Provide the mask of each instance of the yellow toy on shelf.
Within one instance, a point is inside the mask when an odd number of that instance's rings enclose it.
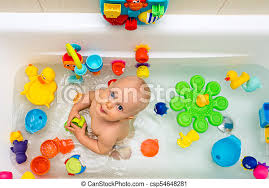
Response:
[[[104,3],[104,14],[106,17],[107,18],[118,18],[121,14],[121,4],[114,4]]]
[[[20,131],[15,131],[17,132],[11,132],[10,135],[10,142],[12,143],[16,140],[20,142],[21,141],[23,141],[23,137]]]
[[[55,81],[54,82],[55,77],[55,73],[53,69],[49,67],[44,68],[40,75],[38,75],[38,71],[37,67],[36,67],[31,64],[26,68],[25,72],[30,80],[31,81],[24,85],[24,91],[20,93],[22,94],[20,95],[26,95],[27,99],[33,104],[38,105],[44,105],[48,107],[49,108],[50,107],[50,103],[54,100],[54,93],[57,89],[57,85]]]
[[[192,129],[192,131],[191,129],[185,137],[181,131],[179,134],[181,138],[177,140],[177,143],[180,147],[185,148],[189,147],[192,143],[192,142],[200,140],[199,139],[199,135],[196,131]]]
[[[265,127],[267,128],[264,128],[265,132],[265,139],[266,143],[269,143],[269,127]]]
[[[196,104],[200,107],[205,107],[203,106],[209,105],[209,95],[207,94],[203,95],[198,95],[196,100]]]
[[[28,171],[26,172],[22,175],[21,179],[35,179],[35,176],[32,174],[34,173],[32,173]]]
[[[239,78],[237,73],[238,72],[236,72],[232,70],[230,71],[226,74],[226,76],[225,80],[227,81],[231,81],[230,87],[233,89],[236,89],[245,83],[250,79],[250,76],[245,72],[242,73],[240,77]]]

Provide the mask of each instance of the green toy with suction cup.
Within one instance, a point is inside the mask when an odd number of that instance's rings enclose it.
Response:
[[[81,116],[81,119],[75,118],[70,122],[72,123],[81,128],[82,128],[85,122],[86,122],[84,116]],[[65,122],[64,127],[66,127],[66,126],[67,122]],[[65,130],[71,132],[66,128],[65,129]]]
[[[194,117],[193,128],[197,133],[203,133],[208,129],[208,122],[213,126],[218,126],[223,122],[223,117],[221,113],[213,110],[215,109],[221,111],[225,110],[228,106],[228,100],[224,97],[220,96],[212,98],[220,93],[221,89],[220,85],[216,81],[212,81],[207,84],[205,90],[203,90],[204,84],[205,86],[205,81],[203,77],[199,75],[196,75],[191,78],[190,82],[191,88],[188,83],[184,81],[177,83],[176,87],[176,91],[179,96],[173,97],[170,102],[170,107],[175,111],[181,111],[185,108],[185,111],[179,113],[177,117],[177,121],[180,126],[185,127],[189,126],[192,122]],[[205,96],[203,100],[205,100],[204,105],[200,106],[197,100],[204,96]],[[206,117],[208,119],[207,123]]]

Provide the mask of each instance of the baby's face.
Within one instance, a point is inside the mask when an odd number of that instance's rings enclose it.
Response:
[[[144,99],[143,91],[141,85],[137,84],[135,80],[121,79],[116,82],[110,85],[107,89],[100,91],[100,95],[96,95],[97,107],[97,112],[99,116],[107,121],[117,121],[126,119],[136,115],[139,111],[143,110],[148,103],[148,100]]]

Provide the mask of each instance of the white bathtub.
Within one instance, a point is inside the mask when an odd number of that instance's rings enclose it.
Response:
[[[61,63],[60,57],[65,51],[65,43],[79,43],[82,47],[82,55],[87,56],[95,52],[108,59],[119,57],[133,61],[134,55],[133,50],[136,44],[145,43],[151,47],[150,56],[152,62],[161,62],[165,67],[168,60],[168,66],[174,63],[191,64],[191,66],[203,66],[203,63],[213,67],[220,66],[227,68],[232,67],[240,69],[240,65],[252,64],[262,66],[265,70],[269,69],[269,26],[268,22],[269,16],[221,16],[207,15],[203,16],[181,15],[167,15],[157,24],[150,26],[141,26],[135,31],[127,31],[122,27],[113,27],[104,21],[100,14],[25,14],[1,13],[0,18],[0,40],[1,44],[0,51],[1,62],[0,77],[2,87],[0,95],[1,105],[0,160],[0,170],[9,170],[14,172],[17,178],[21,176],[9,159],[10,153],[9,133],[12,129],[12,113],[15,77],[18,70],[30,63],[54,64]],[[198,173],[194,167],[184,173],[187,167],[178,168],[179,173],[172,171],[166,175],[161,171],[171,167],[160,166],[159,172],[146,176],[138,171],[125,176],[108,175],[104,177],[149,177],[214,178],[252,178],[252,175],[246,173],[238,167],[232,169],[233,175],[227,168],[215,167],[219,172],[211,171],[205,173],[199,168]],[[252,130],[260,137],[248,137],[254,142],[258,140],[261,146],[260,152],[264,147],[264,152],[259,156],[264,156],[261,160],[266,160],[266,148],[258,122]],[[267,84],[267,78],[263,76],[263,85]],[[268,91],[268,87],[264,87],[263,95]],[[244,154],[256,153],[250,150]],[[256,106],[254,110],[258,109],[262,106]],[[227,74],[223,71],[223,77]],[[263,100],[268,100],[269,96]]]

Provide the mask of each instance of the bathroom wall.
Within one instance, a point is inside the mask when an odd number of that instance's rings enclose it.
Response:
[[[170,0],[170,6],[168,10],[168,14],[234,14],[269,14],[269,0]],[[99,12],[99,0],[0,0],[0,12],[79,12],[83,13],[94,12]]]

